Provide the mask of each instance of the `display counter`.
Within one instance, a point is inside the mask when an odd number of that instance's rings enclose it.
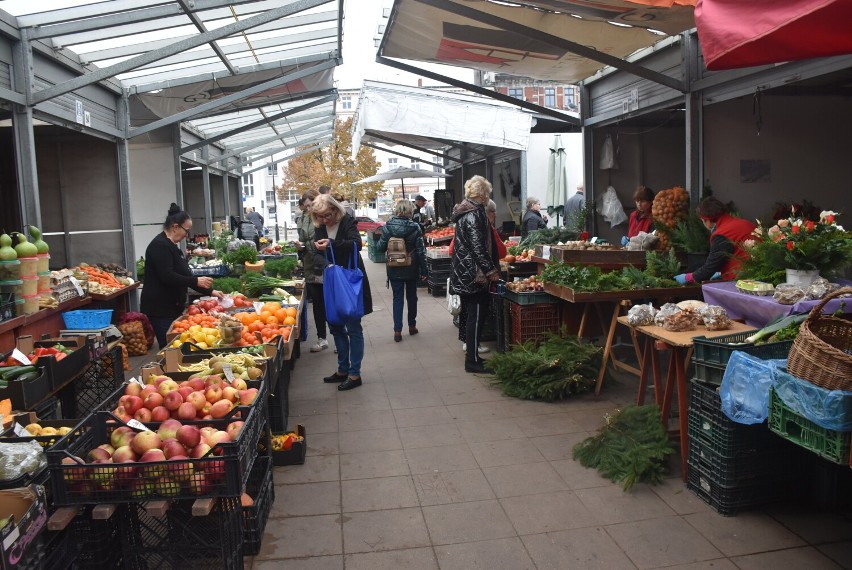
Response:
[[[29,335],[36,339],[40,338],[45,334],[55,337],[59,331],[66,328],[62,316],[63,312],[77,309],[92,304],[92,297],[76,297],[62,303],[56,308],[41,309],[36,313],[19,317],[0,323],[0,352],[7,352],[12,350],[16,345],[17,338]]]

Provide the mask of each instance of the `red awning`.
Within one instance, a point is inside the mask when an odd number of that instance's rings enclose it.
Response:
[[[695,10],[695,20],[706,66],[710,70],[729,69],[852,53],[852,0],[698,0]]]

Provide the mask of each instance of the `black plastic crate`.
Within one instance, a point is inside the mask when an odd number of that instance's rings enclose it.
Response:
[[[742,344],[748,338],[758,331],[754,330],[710,338],[699,336],[693,339],[694,355],[695,361],[701,361],[707,364],[725,367],[734,351],[740,351],[761,359],[786,359],[793,344],[793,340],[756,345],[752,344]]]
[[[121,568],[122,564],[122,551],[118,546],[119,532],[119,522],[123,514],[124,505],[119,505],[112,517],[106,520],[96,520],[92,518],[91,512],[93,507],[83,507],[78,515],[71,524],[75,540],[79,547],[79,553],[74,565],[75,570],[111,570]]]
[[[305,426],[300,423],[294,432],[303,438],[301,442],[294,442],[289,450],[272,450],[272,457],[273,465],[277,466],[300,465],[305,463],[307,447],[307,440]]]
[[[9,398],[12,404],[12,408],[16,410],[30,410],[37,404],[46,398],[50,392],[50,383],[49,376],[45,368],[40,368],[38,376],[28,380],[22,380],[14,379],[8,382],[8,387],[4,389],[0,389],[0,400]]]
[[[119,525],[120,545],[124,559],[124,568],[128,570],[185,570],[189,569],[208,570],[214,569],[239,570],[243,568],[242,523],[242,511],[239,497],[218,499],[211,512],[205,516],[193,516],[191,511],[193,500],[173,501],[162,518],[149,514],[141,504],[129,504],[124,511]]]
[[[711,447],[714,452],[725,457],[733,457],[740,453],[752,450],[763,451],[770,449],[775,439],[765,424],[745,425],[731,421],[721,410],[721,399],[714,387],[692,380],[690,383],[689,398],[688,425],[690,438],[700,438]]]
[[[711,384],[715,386],[720,386],[722,382],[726,368],[726,365],[719,365],[708,363],[695,359],[693,359],[693,363],[695,370],[695,379],[706,384]]]
[[[783,453],[779,445],[771,445],[766,449],[752,449],[744,450],[731,457],[726,457],[718,453],[705,441],[700,436],[689,439],[688,464],[697,467],[713,481],[726,488],[751,485],[760,483],[770,484],[779,473],[782,463]]]
[[[246,492],[254,501],[253,506],[246,506],[242,507],[243,521],[243,555],[248,556],[255,555],[260,552],[264,531],[275,497],[272,470],[271,456],[261,456],[256,459],[246,487]]]
[[[109,441],[112,431],[121,424],[110,412],[98,412],[89,416],[72,431],[46,452],[55,504],[61,506],[103,503],[130,503],[156,499],[240,497],[255,456],[262,426],[260,420],[261,410],[252,406],[235,441],[217,444],[205,457],[177,461],[135,462],[123,464],[81,464],[72,458],[85,458],[89,450]],[[192,422],[196,425],[213,427],[224,431],[233,419]],[[154,431],[160,426],[156,422],[145,425]],[[63,464],[63,459],[72,462]]]
[[[62,530],[56,531],[44,530],[42,537],[44,551],[43,562],[43,568],[53,570],[65,570],[72,567],[76,561],[79,555],[79,544],[76,540],[73,526],[69,526]]]
[[[437,297],[446,295],[446,280],[440,285],[436,284],[435,285],[428,283],[427,288],[428,293],[433,296]]]
[[[120,346],[116,345],[92,363],[90,367],[69,386],[73,389],[73,397],[64,397],[62,401],[63,414],[72,417],[83,417],[98,409],[98,405],[102,402],[123,384],[124,380],[123,362]]]
[[[784,486],[755,482],[754,484],[731,487],[725,487],[713,479],[712,474],[706,473],[699,467],[689,464],[687,471],[687,488],[711,506],[715,511],[724,516],[732,516],[743,510],[763,505],[783,498],[785,491]]]

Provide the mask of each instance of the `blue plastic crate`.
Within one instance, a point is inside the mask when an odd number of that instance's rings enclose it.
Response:
[[[107,327],[111,324],[113,309],[102,309],[100,310],[81,310],[69,311],[62,314],[63,319],[67,329],[78,330],[99,329]]]

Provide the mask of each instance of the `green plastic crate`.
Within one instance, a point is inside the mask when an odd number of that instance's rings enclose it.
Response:
[[[782,437],[834,463],[845,465],[849,464],[850,456],[850,432],[840,432],[824,428],[798,414],[787,406],[774,390],[770,389],[769,415],[768,420],[770,430]]]
[[[695,374],[694,378],[699,381],[706,384],[711,384],[715,386],[720,386],[725,373],[726,365],[721,365],[709,364],[700,360],[694,359],[693,362],[695,369]]]

